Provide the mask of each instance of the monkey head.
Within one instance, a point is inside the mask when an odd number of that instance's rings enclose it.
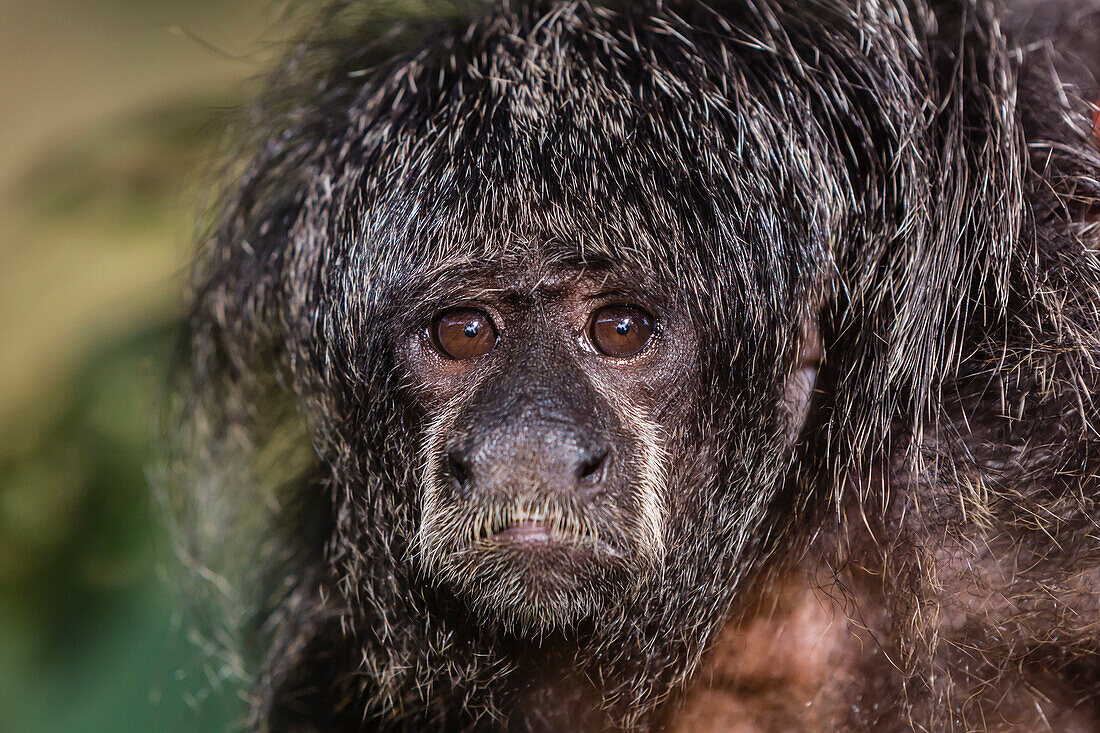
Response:
[[[502,657],[497,632],[525,639],[572,634],[580,666],[597,667],[611,657],[645,670],[646,685],[689,668],[728,613],[740,583],[763,560],[792,508],[781,503],[810,414],[832,285],[843,268],[889,273],[906,267],[843,254],[853,239],[885,241],[901,189],[874,177],[920,165],[920,149],[892,141],[910,108],[878,109],[891,100],[862,94],[904,74],[884,61],[852,66],[868,38],[839,10],[829,55],[821,56],[818,28],[788,8],[789,31],[772,50],[734,41],[728,20],[702,4],[548,2],[494,6],[475,24],[442,31],[400,53],[357,41],[288,63],[294,75],[310,60],[321,66],[280,111],[267,110],[245,173],[226,194],[216,229],[199,263],[191,324],[198,409],[200,472],[234,488],[200,495],[194,510],[237,518],[270,511],[260,546],[270,607],[296,608],[272,658],[290,658],[324,641],[323,659],[357,654],[385,681],[463,667],[452,659],[457,630],[473,639],[467,668]],[[297,414],[314,461],[296,477],[262,475],[278,445],[272,401]],[[772,21],[745,8],[729,10],[750,36],[767,36]],[[316,618],[339,619],[329,637],[310,627]],[[807,58],[829,70],[810,81],[802,75]],[[849,330],[873,346],[885,341],[869,329]],[[233,499],[233,510],[214,512],[223,496]],[[200,519],[188,524],[215,531],[221,524]]]
[[[716,92],[699,48],[727,53],[701,29],[716,21],[704,10],[684,30],[697,36],[688,47],[667,43],[653,27],[631,40],[628,22],[584,7],[548,17],[537,3],[476,26],[410,61],[400,56],[372,72],[363,83],[335,89],[341,100],[310,98],[303,124],[324,127],[324,142],[296,149],[310,160],[257,160],[256,191],[239,190],[220,240],[249,243],[218,262],[204,304],[222,309],[217,318],[251,330],[239,344],[262,335],[303,405],[334,500],[330,571],[348,591],[379,573],[364,567],[372,561],[407,569],[410,585],[455,595],[482,621],[540,633],[590,620],[607,629],[695,602],[693,587],[728,595],[746,570],[740,550],[761,540],[763,520],[786,475],[813,391],[818,317],[842,208],[843,161],[822,142],[810,116],[780,115],[763,69],[726,91],[726,107],[716,106]],[[604,33],[647,45],[649,54],[684,77],[674,90],[640,58],[588,45]],[[292,154],[275,144],[260,157]],[[755,68],[755,60],[729,60],[737,68]],[[226,303],[250,313],[229,318]],[[532,56],[511,45],[521,35]]]

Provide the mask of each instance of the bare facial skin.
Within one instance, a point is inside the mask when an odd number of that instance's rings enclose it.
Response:
[[[473,273],[423,327],[407,335],[401,352],[428,423],[420,458],[421,514],[417,554],[428,575],[450,586],[486,618],[539,633],[571,623],[605,605],[661,567],[665,551],[669,496],[665,423],[677,415],[677,385],[692,377],[697,335],[684,313],[661,292],[623,291],[609,271],[501,273],[490,280]]]

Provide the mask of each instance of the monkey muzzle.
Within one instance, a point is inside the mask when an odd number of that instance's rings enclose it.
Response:
[[[436,436],[425,472],[419,545],[421,562],[429,575],[448,585],[487,614],[522,625],[542,627],[566,623],[613,596],[661,559],[663,550],[663,473],[652,466],[659,451],[642,436],[628,430],[612,411],[574,402],[567,411],[559,404],[529,401],[511,403],[501,410],[472,410]]]

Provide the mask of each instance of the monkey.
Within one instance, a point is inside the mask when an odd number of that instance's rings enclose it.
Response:
[[[253,731],[451,731],[1100,730],[1100,418],[1100,154],[1095,126],[1100,5],[1090,0],[502,0],[430,4],[399,20],[383,5],[344,1],[324,9],[247,110],[195,258],[180,375],[167,443],[166,500],[179,555],[195,585],[196,606],[216,608],[205,634],[221,675],[244,680]]]

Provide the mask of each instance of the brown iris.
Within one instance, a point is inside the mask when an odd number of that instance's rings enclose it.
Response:
[[[609,305],[598,309],[592,316],[590,328],[591,342],[600,353],[613,357],[626,357],[636,354],[645,348],[652,336],[654,329],[653,319],[649,314],[640,308],[628,305]]]
[[[435,346],[445,357],[456,360],[468,360],[487,354],[495,345],[497,337],[496,331],[491,320],[487,314],[479,310],[467,308],[457,308],[440,312],[433,320],[429,333]]]

